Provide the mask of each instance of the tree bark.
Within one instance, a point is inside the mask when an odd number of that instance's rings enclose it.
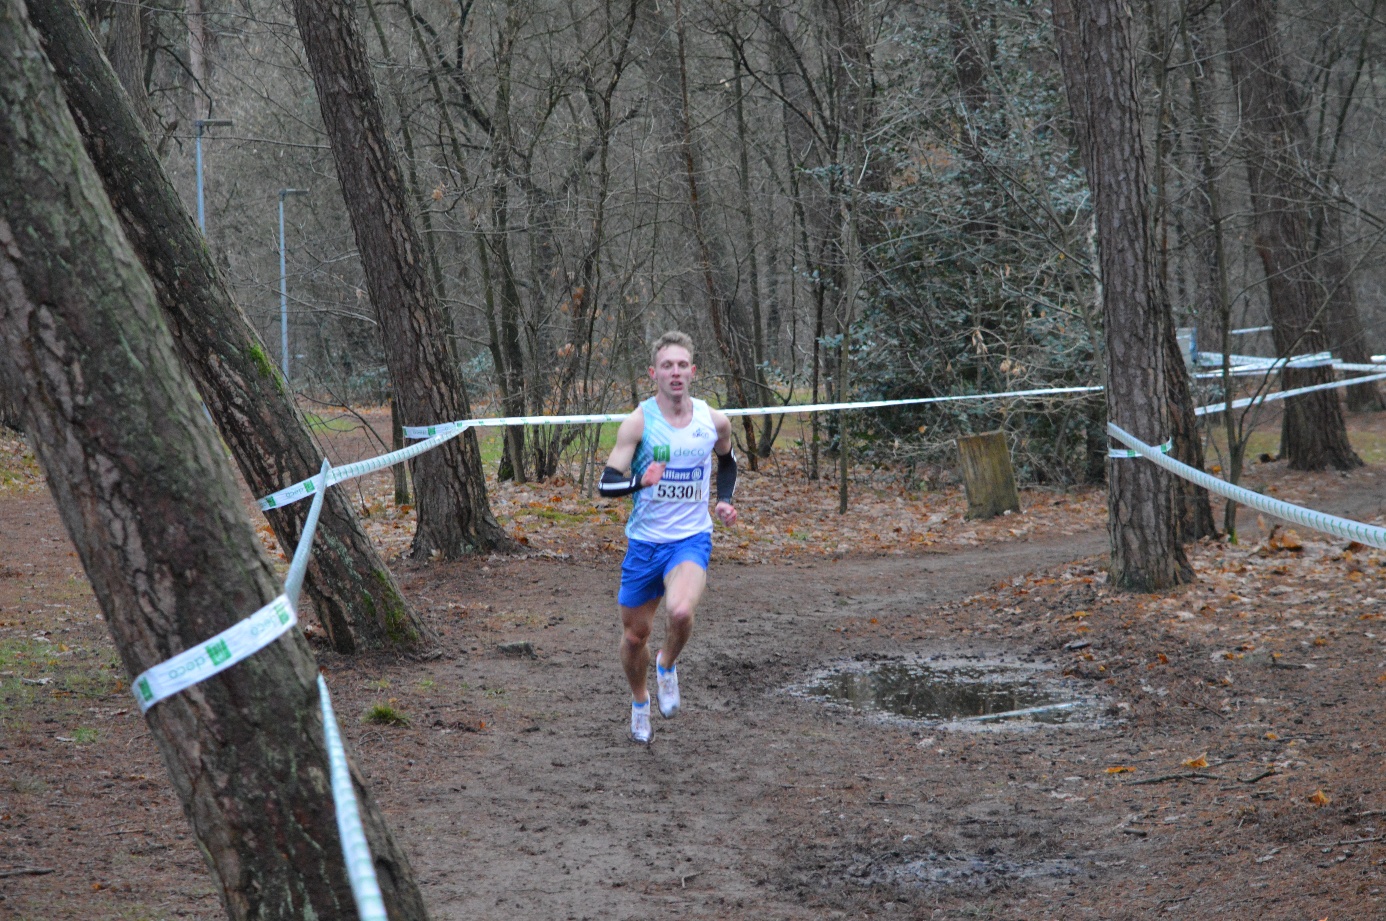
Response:
[[[231,295],[201,236],[160,164],[147,136],[92,35],[68,0],[35,5],[31,17],[58,76],[88,152],[122,220],[123,229],[152,280],[182,362],[190,372],[252,491],[265,495],[316,474],[321,461],[303,419],[256,333]],[[428,632],[409,607],[393,577],[364,532],[345,490],[330,490],[326,498],[305,583],[306,592],[334,649],[343,653],[388,647],[414,649],[432,644]],[[302,534],[309,503],[303,502],[270,512],[268,516],[281,546],[292,552]]]
[[[1065,84],[1094,204],[1106,343],[1108,419],[1143,441],[1158,446],[1171,434],[1168,395],[1165,315],[1156,301],[1146,193],[1148,179],[1130,29],[1130,13],[1123,0],[1053,0],[1054,25]],[[1178,537],[1170,474],[1141,458],[1120,459],[1109,462],[1109,525],[1112,584],[1133,591],[1161,591],[1192,579],[1192,571]]]
[[[275,597],[279,586],[252,530],[215,430],[204,419],[191,381],[181,369],[149,279],[141,269],[90,161],[20,0],[0,1],[0,382],[21,397],[21,408],[63,520],[82,561],[128,674],[136,675],[224,630]],[[335,820],[313,660],[301,631],[293,630],[243,662],[152,707],[146,717],[198,842],[219,885],[226,912],[234,919],[356,918]],[[427,913],[405,857],[357,774],[353,775],[364,824],[392,919],[424,919]]]
[[[1253,236],[1265,272],[1275,348],[1280,356],[1328,350],[1326,313],[1329,307],[1316,274],[1310,238],[1311,209],[1317,193],[1299,165],[1308,155],[1307,134],[1294,86],[1287,76],[1275,32],[1274,15],[1268,0],[1222,0],[1223,24],[1242,123],[1241,128],[1254,217]],[[1285,400],[1281,452],[1295,470],[1350,469],[1362,465],[1349,443],[1338,390],[1329,389]],[[1280,376],[1285,389],[1333,381],[1332,368],[1285,369]]]
[[[402,177],[385,126],[377,92],[352,6],[325,0],[294,0],[293,7],[318,92],[318,98],[373,304],[382,333],[387,364],[401,409],[413,425],[469,419],[471,412],[456,355],[452,325],[428,282],[425,254],[415,230]],[[417,560],[437,554],[449,559],[512,546],[489,508],[475,431],[470,431],[417,458],[414,468],[417,526],[411,552]]]

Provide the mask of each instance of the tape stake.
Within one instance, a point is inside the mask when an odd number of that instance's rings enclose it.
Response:
[[[145,671],[135,679],[132,689],[143,713],[164,699],[227,669],[267,646],[290,629],[296,622],[295,611],[287,596],[281,595],[263,608],[207,641]]]
[[[318,685],[322,707],[324,735],[328,754],[331,784],[339,833],[342,843],[344,863],[361,921],[387,921],[387,916],[373,862],[360,817],[359,807],[355,797],[345,751],[324,677],[319,673]]]

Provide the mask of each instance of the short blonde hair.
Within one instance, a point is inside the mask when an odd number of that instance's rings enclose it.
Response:
[[[680,330],[671,330],[662,334],[653,344],[651,350],[651,364],[656,366],[659,352],[668,346],[678,346],[684,348],[688,353],[691,362],[694,355],[694,345],[690,336]]]

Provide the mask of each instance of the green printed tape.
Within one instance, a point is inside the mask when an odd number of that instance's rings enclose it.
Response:
[[[439,434],[409,447],[368,460],[333,468],[328,472],[327,481],[328,486],[383,469],[423,453],[461,434],[470,424],[449,424],[438,426]],[[258,507],[263,511],[280,508],[312,495],[317,476],[300,482],[258,500]]]
[[[1109,447],[1108,456],[1112,458],[1125,459],[1140,457],[1140,453],[1134,450],[1121,448]],[[1173,446],[1173,442],[1172,437],[1159,446],[1158,450],[1164,454],[1168,454]]]
[[[131,689],[144,713],[158,702],[232,666],[265,647],[289,630],[296,622],[295,611],[286,595],[281,595],[263,608],[207,641],[139,674]]]

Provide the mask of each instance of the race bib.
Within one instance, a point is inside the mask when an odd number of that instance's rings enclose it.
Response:
[[[704,470],[700,467],[695,468],[665,468],[661,479],[654,485],[650,501],[661,502],[706,502],[706,495],[704,491]]]

